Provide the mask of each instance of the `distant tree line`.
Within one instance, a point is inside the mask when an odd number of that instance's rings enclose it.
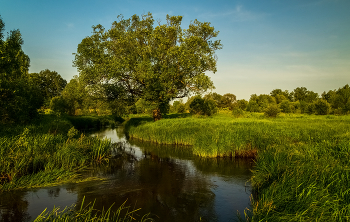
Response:
[[[197,95],[189,98],[185,104],[182,100],[174,102],[170,109],[171,112],[180,113],[188,112],[205,115],[211,115],[221,109],[232,110],[234,114],[241,115],[243,111],[264,113],[268,116],[276,116],[279,112],[288,113],[301,113],[323,115],[329,114],[342,115],[350,113],[350,86],[347,84],[341,88],[324,92],[320,95],[303,87],[298,87],[291,92],[287,90],[275,89],[268,94],[252,94],[249,101],[243,100],[237,100],[235,95],[230,93],[223,95],[223,96],[217,93],[211,93],[202,97]]]

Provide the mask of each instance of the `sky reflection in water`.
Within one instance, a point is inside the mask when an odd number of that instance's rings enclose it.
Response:
[[[108,208],[114,203],[113,209],[115,209],[127,200],[127,205],[133,208],[141,208],[138,214],[142,215],[151,212],[158,221],[199,221],[200,217],[204,221],[232,221],[236,216],[237,209],[243,215],[243,210],[250,207],[250,200],[251,188],[247,182],[251,175],[250,170],[254,162],[248,160],[214,159],[199,158],[192,155],[189,147],[168,146],[145,143],[135,140],[127,141],[121,128],[114,129],[106,129],[94,134],[94,136],[111,138],[113,142],[124,142],[123,152],[119,151],[116,159],[107,164],[95,166],[85,173],[89,175],[108,179],[75,184],[66,184],[61,186],[25,191],[6,192],[0,194],[0,221],[31,221],[46,208],[50,210],[55,206],[65,207],[75,204],[79,207],[85,196],[85,203],[94,202],[97,209]]]

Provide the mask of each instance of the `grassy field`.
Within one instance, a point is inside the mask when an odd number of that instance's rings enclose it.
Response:
[[[37,187],[46,186],[64,182],[82,180],[79,176],[79,171],[93,162],[102,162],[111,156],[111,140],[88,137],[81,133],[73,127],[72,123],[66,118],[47,115],[43,115],[41,118],[32,123],[25,126],[16,125],[2,125],[0,131],[0,192],[13,189]]]
[[[246,114],[244,118],[235,118],[230,115],[221,114],[211,117],[201,118],[197,117],[179,118],[174,118],[170,115],[167,119],[155,122],[145,117],[130,119],[126,124],[126,130],[131,137],[158,143],[192,145],[191,149],[194,154],[205,157],[230,156],[242,156],[257,155],[256,164],[251,181],[258,194],[252,201],[252,209],[246,212],[247,219],[251,221],[350,221],[350,116],[282,115],[276,118],[267,118],[260,114]]]

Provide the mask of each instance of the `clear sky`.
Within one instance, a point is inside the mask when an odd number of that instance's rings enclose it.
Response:
[[[39,72],[45,69],[55,70],[64,78],[69,81],[74,75],[78,75],[77,69],[72,66],[73,55],[82,39],[91,34],[92,30],[91,26],[101,24],[108,30],[119,14],[123,14],[126,19],[135,14],[139,15],[151,12],[155,20],[165,21],[165,15],[183,15],[183,29],[194,19],[209,22],[220,32],[218,37],[222,42],[224,49],[217,51],[218,61],[216,74],[208,74],[212,79],[216,88],[216,92],[221,94],[232,93],[236,95],[238,99],[249,99],[251,94],[268,94],[274,89],[278,88],[291,91],[297,87],[303,87],[319,93],[338,88],[350,83],[350,0],[218,0],[214,1],[202,0],[151,1],[145,0],[140,1],[132,0],[62,0],[58,1],[48,0],[0,0],[0,14],[5,24],[6,33],[14,29],[19,29],[24,39],[23,51],[31,58],[30,72]]]

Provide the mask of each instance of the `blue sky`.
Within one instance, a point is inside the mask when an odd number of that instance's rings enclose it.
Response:
[[[194,19],[209,22],[220,32],[218,37],[222,42],[224,49],[217,51],[218,61],[216,74],[208,73],[216,87],[215,91],[221,94],[232,93],[236,95],[238,99],[249,99],[251,94],[268,94],[274,89],[279,88],[291,91],[297,87],[304,87],[319,93],[338,88],[350,83],[350,0],[344,0],[258,0],[248,0],[186,1],[182,0],[172,1],[159,1],[75,0],[63,0],[59,1],[43,0],[0,0],[0,14],[5,24],[5,31],[19,29],[22,34],[24,42],[23,50],[31,59],[30,72],[38,72],[45,69],[55,70],[65,79],[70,80],[74,75],[78,75],[76,68],[72,66],[73,55],[82,39],[90,35],[92,30],[91,26],[100,24],[109,29],[119,14],[123,14],[126,19],[135,14],[140,15],[149,12],[153,14],[154,19],[164,21],[166,15],[183,15],[183,29]]]

